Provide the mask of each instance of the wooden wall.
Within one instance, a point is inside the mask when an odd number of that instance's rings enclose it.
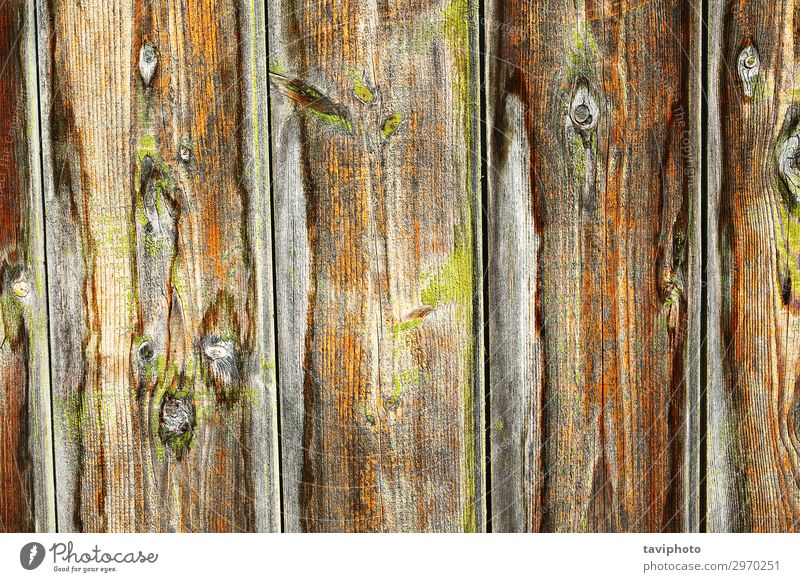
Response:
[[[795,67],[796,5],[788,0],[697,3],[693,0],[563,2],[515,0],[266,0],[85,0],[8,0],[0,6],[0,431],[0,531],[794,531],[800,518],[800,395],[797,354],[800,341],[800,112]]]

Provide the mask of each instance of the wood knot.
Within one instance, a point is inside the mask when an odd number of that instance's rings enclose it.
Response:
[[[140,166],[141,189],[143,189],[149,182],[154,169],[154,162],[151,156],[147,153],[142,160]]]
[[[232,340],[224,340],[214,335],[205,338],[203,345],[203,353],[208,365],[209,373],[212,380],[215,384],[224,387],[229,386],[234,383],[237,378],[237,372],[235,358],[234,346]]]
[[[790,206],[800,203],[800,107],[790,106],[787,111],[779,137],[776,149],[776,160],[777,168],[781,181],[781,190]]]
[[[800,175],[798,159],[800,156],[800,136],[795,134],[788,137],[781,145],[778,150],[778,169],[786,185],[792,201],[796,204],[800,203]]]
[[[191,428],[193,412],[192,408],[186,400],[167,395],[162,404],[161,415],[161,424],[166,436],[181,436],[188,432]]]
[[[183,451],[189,445],[195,424],[196,417],[194,403],[187,398],[180,398],[168,393],[162,401],[159,418],[159,435],[163,443],[169,446],[180,460]]]
[[[749,98],[753,98],[755,84],[760,68],[760,60],[757,49],[751,45],[747,45],[740,53],[737,62],[738,72],[743,84],[743,88],[745,95]]]
[[[157,52],[155,46],[149,43],[144,43],[140,49],[139,58],[139,69],[142,80],[145,86],[149,86],[156,69],[158,62]]]
[[[155,354],[155,349],[152,341],[148,340],[142,342],[137,351],[137,354],[140,360],[145,363],[148,363],[152,361]]]
[[[23,278],[18,278],[12,285],[12,292],[17,298],[22,299],[28,297],[31,291],[31,286],[28,281]]]
[[[178,151],[178,156],[181,162],[187,164],[191,161],[192,155],[192,150],[190,146],[186,144],[180,144]]]
[[[599,108],[595,99],[584,82],[580,82],[576,88],[570,106],[569,112],[570,118],[574,126],[580,131],[587,133],[591,131],[597,124],[599,117]]]

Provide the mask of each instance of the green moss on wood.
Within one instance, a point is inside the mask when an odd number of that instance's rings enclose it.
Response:
[[[351,121],[343,115],[324,113],[313,108],[314,107],[309,107],[310,112],[314,118],[324,125],[336,130],[352,133],[353,129]]]
[[[406,334],[415,329],[422,323],[423,319],[422,317],[418,317],[407,320],[395,324],[393,328],[395,340],[399,341],[404,338]]]
[[[778,250],[779,268],[783,272],[788,273],[793,294],[800,293],[800,263],[798,259],[800,255],[800,217],[788,211],[784,205],[779,203],[777,207],[778,231]]]
[[[384,140],[386,139],[394,133],[398,128],[402,120],[401,112],[395,112],[384,121],[381,128],[381,134]]]
[[[583,77],[590,80],[596,79],[596,73],[595,68],[599,58],[599,52],[596,40],[588,28],[584,28],[574,30],[573,35],[573,45],[570,49],[569,56],[569,72],[571,78]]]
[[[287,69],[284,63],[276,59],[269,59],[269,72],[274,74],[281,75],[287,75]]]
[[[2,310],[3,340],[13,345],[19,341],[20,335],[24,330],[23,320],[24,308],[21,298],[16,296],[12,291],[6,290],[0,297],[0,310]]]
[[[348,75],[353,83],[353,93],[359,100],[366,104],[371,104],[374,100],[374,96],[372,91],[362,79],[358,72],[352,67],[347,70]]]
[[[454,302],[457,306],[462,321],[471,320],[473,285],[473,256],[472,249],[463,243],[458,243],[447,261],[444,265],[422,275],[422,286],[421,297],[423,304],[434,307],[446,302]]]
[[[456,308],[456,315],[464,330],[469,334],[461,353],[460,371],[464,412],[464,447],[462,463],[462,469],[465,481],[464,486],[465,504],[462,523],[464,531],[473,531],[477,528],[475,468],[476,464],[476,437],[474,429],[474,358],[473,327],[473,256],[471,227],[461,232],[454,249],[445,263],[439,267],[422,275],[422,286],[421,297],[424,304],[435,308],[440,305],[454,304]]]
[[[357,98],[363,102],[369,104],[373,102],[374,97],[372,92],[366,84],[361,81],[354,81],[354,92]]]

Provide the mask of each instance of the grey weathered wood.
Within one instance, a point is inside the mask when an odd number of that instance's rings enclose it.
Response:
[[[699,111],[700,7],[687,0],[660,0],[644,3],[576,3],[497,0],[486,3],[488,179],[488,246],[492,527],[498,531],[694,531],[698,528],[700,260]]]
[[[44,233],[39,152],[39,118],[36,79],[36,38],[33,6],[24,0],[8,0],[0,4],[0,532],[54,531],[55,526],[46,283],[44,256]]]
[[[800,218],[796,161],[800,140],[797,65],[800,59],[796,28],[797,8],[793,2],[748,0],[734,3],[710,1],[708,77],[709,81],[708,178],[708,464],[707,471],[708,531],[765,531],[774,532],[797,531],[800,520],[800,458],[798,405],[800,333]]]
[[[483,390],[482,381],[477,3],[471,0],[387,3],[338,0],[299,3],[288,0],[269,1],[272,143],[275,210],[279,364],[281,393],[284,510],[287,530],[356,531],[470,531],[483,529]]]
[[[41,93],[43,97],[43,142],[53,358],[59,528],[65,531],[274,531],[279,528],[276,388],[274,358],[266,88],[266,31],[262,4],[233,1],[106,1],[39,0]]]

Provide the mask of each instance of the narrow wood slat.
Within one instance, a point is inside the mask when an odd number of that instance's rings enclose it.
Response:
[[[698,6],[687,0],[570,2],[513,0],[487,2],[488,245],[492,526],[496,531],[680,531],[698,528],[698,450],[699,272],[700,263],[698,173],[700,35]]]
[[[745,0],[734,3],[710,2],[709,41],[709,119],[708,298],[708,531],[798,531],[800,522],[800,380],[798,360],[800,345],[800,192],[796,157],[800,150],[800,86],[797,6],[790,2]]]
[[[477,24],[477,4],[471,0],[405,0],[394,3],[342,0],[303,1],[269,0],[269,18],[273,176],[275,208],[278,329],[285,525],[290,531],[470,531],[483,529],[481,311]]]
[[[59,528],[64,531],[260,531],[279,529],[276,423],[266,127],[266,33],[263,8],[258,2],[195,0],[105,1],[39,0],[39,8],[48,256],[53,344],[54,402]]]
[[[35,20],[33,8],[26,0],[8,0],[0,3],[0,170],[0,532],[54,531],[55,526],[46,284],[44,257],[44,228],[42,211],[36,64]]]

